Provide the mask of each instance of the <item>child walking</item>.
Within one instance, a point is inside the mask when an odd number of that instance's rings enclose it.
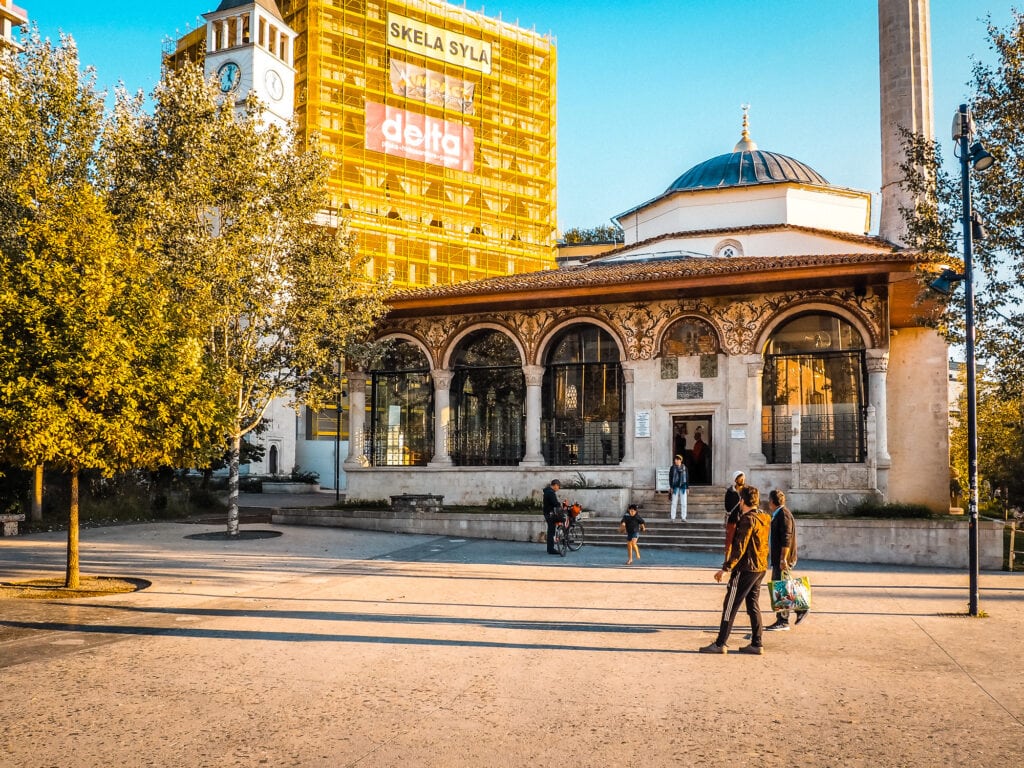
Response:
[[[627,537],[627,547],[628,559],[626,564],[632,564],[634,553],[637,560],[641,559],[638,544],[639,533],[646,530],[644,519],[638,515],[638,507],[634,504],[629,505],[626,515],[624,514],[620,522],[620,532],[625,533]]]

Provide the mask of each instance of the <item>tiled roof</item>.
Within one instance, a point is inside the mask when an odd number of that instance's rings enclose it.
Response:
[[[481,296],[495,294],[652,283],[659,281],[733,275],[748,273],[752,276],[789,269],[890,263],[911,265],[930,262],[930,258],[915,251],[897,251],[888,253],[869,253],[814,255],[793,255],[777,257],[695,258],[669,258],[643,261],[609,262],[595,260],[583,265],[554,270],[503,276],[468,282],[399,291],[388,298],[391,303],[429,299]]]

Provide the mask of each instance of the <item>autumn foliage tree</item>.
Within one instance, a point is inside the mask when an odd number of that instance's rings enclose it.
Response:
[[[153,95],[154,111],[146,114],[141,100],[120,92],[112,126],[105,142],[113,207],[121,235],[143,250],[164,276],[174,301],[168,309],[177,325],[195,339],[227,413],[226,437],[230,452],[228,533],[238,534],[238,456],[242,437],[257,428],[271,403],[278,397],[317,406],[337,388],[336,366],[351,341],[363,337],[383,310],[383,286],[366,282],[361,259],[343,230],[325,221],[329,165],[315,144],[301,149],[294,132],[266,121],[260,104],[252,98],[241,112],[204,78],[201,66],[192,64],[165,72]]]
[[[1012,19],[1005,29],[988,22],[990,55],[974,64],[968,102],[977,127],[975,138],[997,159],[986,171],[969,173],[973,206],[984,222],[987,237],[973,239],[976,336],[979,373],[977,391],[979,473],[990,486],[1009,488],[1019,503],[1024,490],[1019,482],[1024,412],[1024,358],[1019,354],[1024,342],[1024,13],[1011,11]],[[912,246],[946,259],[956,271],[962,270],[961,210],[962,196],[959,162],[952,173],[944,166],[940,143],[904,132],[907,160],[902,167],[905,187],[917,201],[913,210],[904,211]],[[963,342],[963,292],[958,290],[935,318],[951,343]],[[951,460],[961,477],[966,477],[966,428],[962,423],[952,433]],[[959,105],[948,105],[950,117]]]
[[[32,30],[24,37],[25,51],[5,50],[0,56],[0,197],[0,377],[0,459],[17,466],[34,467],[44,463],[66,471],[71,479],[66,587],[78,586],[78,481],[81,470],[96,470],[108,476],[123,469],[174,462],[211,435],[216,411],[204,405],[208,398],[199,349],[184,344],[162,312],[169,300],[156,267],[120,236],[104,185],[99,181],[99,140],[104,127],[103,101],[90,71],[80,71],[76,47],[68,36],[53,44]]]

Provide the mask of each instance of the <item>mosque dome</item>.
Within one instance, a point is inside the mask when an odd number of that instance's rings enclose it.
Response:
[[[756,143],[750,139],[746,112],[743,118],[742,138],[735,146],[732,152],[714,157],[691,168],[675,180],[665,192],[670,192],[792,182],[829,186],[828,181],[813,169],[803,163],[788,156],[777,153],[759,150]]]

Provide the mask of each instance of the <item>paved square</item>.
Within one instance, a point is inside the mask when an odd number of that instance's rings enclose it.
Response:
[[[967,573],[819,562],[802,564],[814,587],[814,611],[798,629],[766,635],[764,657],[698,655],[695,649],[713,639],[725,586],[714,583],[715,556],[643,550],[640,565],[624,566],[625,548],[585,547],[563,559],[546,555],[543,545],[286,526],[279,538],[233,542],[188,540],[185,535],[216,528],[165,523],[82,531],[82,572],[150,579],[153,587],[134,594],[70,601],[0,600],[0,708],[5,714],[0,764],[15,766],[699,766],[1016,766],[1024,762],[1024,573],[982,573],[982,606],[989,618],[965,619]],[[0,581],[63,573],[64,542],[62,533],[0,539]],[[730,646],[745,645],[746,615],[740,612]]]

